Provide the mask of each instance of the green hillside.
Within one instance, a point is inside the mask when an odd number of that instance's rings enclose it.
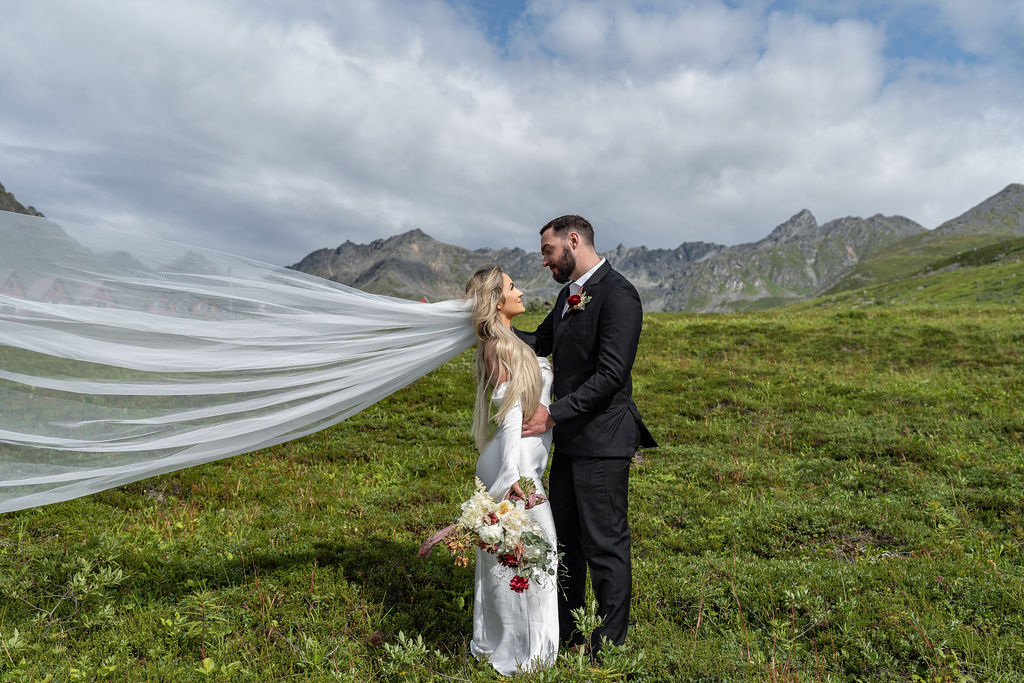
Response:
[[[917,274],[933,264],[955,258],[960,254],[1004,242],[1024,234],[1024,185],[1015,182],[957,217],[945,222],[934,230],[912,236],[895,243],[860,262],[823,293],[831,294],[868,287],[875,284],[900,280]]]
[[[986,244],[933,261],[898,279],[883,280],[878,284],[834,293],[791,307],[796,310],[824,307],[845,307],[919,305],[970,305],[979,303],[1024,304],[1024,237]]]
[[[1024,681],[1024,405],[1024,316],[1021,305],[978,304],[961,297],[941,306],[832,304],[827,308],[737,315],[648,314],[634,375],[638,405],[662,447],[644,453],[630,479],[634,587],[629,645],[593,670],[586,658],[564,653],[555,671],[523,680],[633,681]],[[469,434],[473,394],[469,352],[400,392],[335,427],[290,443],[55,505],[0,516],[0,680],[199,680],[482,681],[499,679],[468,654],[474,575],[440,551],[423,562],[414,553],[425,535],[451,521],[472,488],[475,454]],[[1019,263],[1008,261],[923,276],[931,288],[959,275],[1024,280]]]
[[[1003,262],[1018,261],[1024,256],[1024,238],[1016,238],[1011,240],[1000,241],[959,253],[951,257],[933,263],[926,267],[924,272],[935,272],[951,268],[980,266]]]
[[[857,265],[837,283],[825,291],[825,295],[861,288],[883,282],[890,282],[912,276],[931,264],[957,255],[966,251],[1004,241],[1008,236],[1004,233],[964,233],[938,234],[933,231],[910,237],[866,259]]]

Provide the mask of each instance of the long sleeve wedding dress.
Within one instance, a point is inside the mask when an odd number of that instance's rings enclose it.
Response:
[[[477,549],[476,558],[472,653],[479,658],[486,658],[497,671],[504,675],[540,670],[554,664],[558,649],[558,621],[555,577],[540,581],[532,581],[529,590],[519,593],[510,589],[508,576],[492,554]],[[536,482],[538,492],[543,494],[542,476],[546,467],[552,436],[550,431],[535,437],[521,437],[523,412],[517,404],[505,416],[497,432],[482,451],[477,462],[476,474],[494,498],[500,500],[522,475]],[[546,539],[555,546],[555,530],[549,503],[541,503],[527,511],[528,516],[537,523]],[[543,381],[540,403],[549,406],[553,376],[549,360],[538,357]],[[491,401],[497,407],[501,407],[507,386],[504,382],[493,390]]]

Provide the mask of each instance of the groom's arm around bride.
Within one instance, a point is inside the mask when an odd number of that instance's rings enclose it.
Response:
[[[603,626],[594,633],[598,642],[602,635],[618,645],[625,641],[631,591],[630,544],[627,517],[629,467],[636,448],[656,446],[633,401],[631,374],[642,325],[642,306],[635,288],[595,252],[592,226],[580,216],[562,216],[541,229],[541,252],[556,281],[569,284],[560,291],[553,309],[533,333],[515,330],[540,356],[552,355],[554,370],[553,401],[549,412],[540,410],[523,427],[527,436],[554,427],[554,452],[548,493],[563,557],[559,611],[561,639],[569,645],[579,644],[582,636],[575,632],[570,610],[583,606],[588,566]]]

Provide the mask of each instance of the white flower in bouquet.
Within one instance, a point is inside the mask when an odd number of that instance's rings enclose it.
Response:
[[[533,526],[533,523],[526,517],[525,508],[521,502],[506,507],[511,508],[505,513],[499,512],[500,519],[500,523],[512,540],[512,544],[519,542],[519,536],[523,530]],[[503,503],[507,503],[511,501],[503,501]]]
[[[535,545],[526,545],[524,548],[524,558],[528,561],[533,561],[541,559],[546,553],[547,549],[543,547]]]
[[[475,530],[481,541],[482,542],[488,545],[494,545],[500,543],[503,539],[503,531],[500,524],[493,524],[479,527]]]
[[[486,491],[481,482],[477,479],[478,490],[466,501],[461,506],[461,514],[458,524],[471,530],[481,525],[484,519],[495,513],[498,506]]]

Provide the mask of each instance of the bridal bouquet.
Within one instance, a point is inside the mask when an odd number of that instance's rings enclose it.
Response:
[[[477,479],[475,493],[461,505],[461,515],[456,523],[432,535],[420,548],[419,555],[426,558],[434,545],[441,542],[453,553],[457,566],[468,566],[468,553],[475,546],[497,556],[498,563],[513,574],[509,584],[511,590],[521,593],[529,588],[531,578],[536,579],[554,575],[555,555],[553,547],[542,535],[540,528],[527,517],[525,501],[497,500],[489,495],[484,485]],[[543,497],[537,495],[532,480],[521,478],[519,484],[530,502],[543,502]]]

